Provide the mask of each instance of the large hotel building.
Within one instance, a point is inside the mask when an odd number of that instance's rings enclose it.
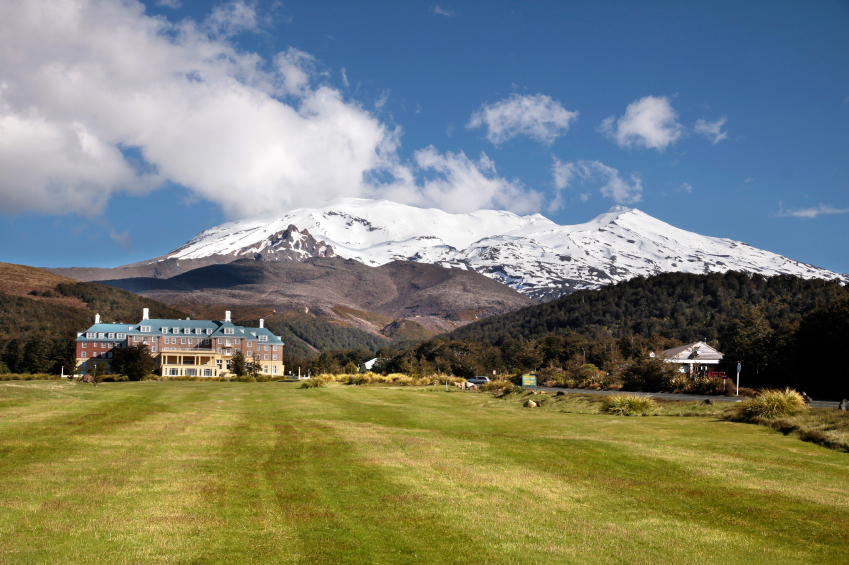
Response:
[[[145,307],[141,322],[132,325],[112,323],[101,323],[99,313],[95,318],[95,324],[83,332],[79,332],[76,341],[77,374],[83,374],[95,364],[105,363],[110,366],[114,350],[142,344],[147,345],[154,360],[156,373],[162,376],[218,377],[231,375],[230,366],[232,355],[240,350],[249,365],[259,362],[261,374],[273,376],[283,376],[285,368],[282,361],[282,351],[283,341],[265,328],[261,319],[258,329],[234,325],[230,320],[230,311],[226,312],[224,321],[149,319],[149,310]]]

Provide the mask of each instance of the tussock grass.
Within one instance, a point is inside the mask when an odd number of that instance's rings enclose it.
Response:
[[[802,397],[797,391],[787,388],[783,390],[773,389],[762,389],[757,396],[744,399],[740,404],[739,409],[740,419],[751,420],[755,418],[773,418],[806,410],[808,408]]]
[[[624,394],[617,394],[615,395],[606,396],[602,402],[602,410],[607,413],[618,415],[622,415],[643,414],[654,408],[656,404],[652,398],[643,396]]]

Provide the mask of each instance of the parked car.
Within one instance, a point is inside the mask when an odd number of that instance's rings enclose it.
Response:
[[[473,376],[475,377],[468,378],[467,381],[468,382],[479,386],[487,383],[491,381],[490,380],[489,378],[485,376]]]

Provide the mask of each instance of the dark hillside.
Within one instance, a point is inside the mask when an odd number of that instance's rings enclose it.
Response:
[[[570,330],[583,331],[593,326],[606,328],[615,333],[661,336],[686,342],[701,340],[712,341],[719,339],[748,307],[759,307],[768,323],[774,328],[799,322],[803,316],[849,294],[839,283],[784,275],[770,277],[740,272],[701,275],[668,273],[646,278],[640,277],[596,290],[582,290],[548,303],[529,307],[469,324],[452,332],[450,338],[498,343],[508,340],[532,339]]]

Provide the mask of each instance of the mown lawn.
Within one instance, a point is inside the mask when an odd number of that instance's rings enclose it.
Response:
[[[304,391],[289,383],[148,382],[87,385],[52,382],[0,382],[0,563],[741,563],[849,563],[849,454],[820,447],[763,427],[704,417],[627,417],[522,409],[517,400],[503,401],[481,393],[429,389],[332,386]]]

